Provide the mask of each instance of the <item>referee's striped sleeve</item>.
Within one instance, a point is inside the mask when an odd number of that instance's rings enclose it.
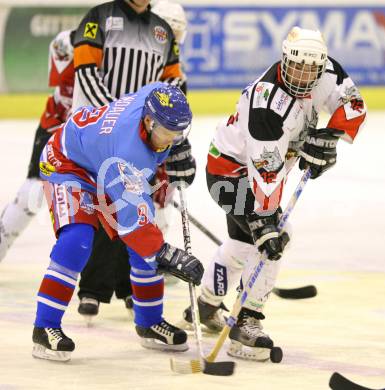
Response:
[[[107,104],[115,100],[106,87],[103,83],[99,75],[96,65],[92,64],[79,67],[76,70],[76,77],[82,90],[84,94],[92,105],[96,107],[102,106]]]
[[[114,100],[115,100],[112,94],[104,84],[98,70],[101,66],[103,55],[103,49],[97,45],[92,45],[87,43],[85,44],[80,44],[74,48],[74,63],[76,74],[76,80],[79,84],[81,89],[85,96],[92,105],[96,107],[102,106],[107,104]]]

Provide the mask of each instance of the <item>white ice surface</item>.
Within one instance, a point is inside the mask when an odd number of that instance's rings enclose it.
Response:
[[[87,329],[76,311],[78,300],[74,297],[64,318],[64,329],[77,343],[70,363],[64,364],[36,360],[31,357],[31,337],[35,308],[35,298],[54,240],[48,213],[44,208],[14,245],[0,266],[0,389],[184,389],[248,389],[273,390],[326,389],[331,372],[338,371],[369,387],[385,388],[385,257],[384,252],[385,230],[385,113],[377,112],[369,115],[367,126],[352,145],[340,143],[337,166],[319,179],[308,184],[291,217],[294,233],[291,248],[285,256],[278,284],[283,288],[315,283],[319,291],[318,298],[306,301],[286,301],[272,296],[266,308],[265,329],[284,351],[284,361],[280,364],[237,361],[235,376],[224,378],[197,374],[186,376],[173,374],[169,368],[169,354],[145,350],[139,345],[132,323],[128,319],[121,301],[114,300],[110,305],[103,305],[93,327]],[[24,179],[37,123],[33,121],[0,121],[0,209],[11,200]],[[227,235],[224,214],[211,199],[206,188],[204,172],[207,149],[218,118],[197,117],[194,121],[191,137],[194,153],[198,161],[197,179],[188,191],[188,211],[221,239]],[[165,316],[172,322],[179,321],[182,311],[188,304],[188,287],[182,282],[166,289]],[[193,253],[207,264],[215,249],[215,245],[191,225]],[[175,212],[168,238],[174,244],[183,245],[179,215]],[[284,204],[299,179],[300,172],[292,172],[285,190]],[[193,336],[189,338],[190,350],[177,356],[181,359],[192,359],[196,351]],[[206,336],[203,343],[207,352],[214,343],[216,338]],[[235,295],[231,294],[225,301],[230,307]],[[224,347],[219,359],[228,359]]]

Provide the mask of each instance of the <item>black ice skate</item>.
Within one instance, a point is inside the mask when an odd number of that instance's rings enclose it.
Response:
[[[274,347],[274,343],[267,334],[262,331],[263,328],[260,320],[264,319],[264,314],[244,308],[242,308],[238,316],[238,321],[232,328],[229,335],[231,342],[230,346],[227,352],[229,356],[237,357],[242,359],[260,361],[265,361],[270,358],[273,362],[277,363],[282,360],[282,350],[278,347]]]
[[[222,302],[219,306],[214,306],[209,304],[202,301],[201,296],[198,299],[198,304],[200,320],[201,324],[204,325],[204,331],[211,333],[219,333],[223,328],[226,324],[226,318],[223,314],[223,311],[229,311]],[[182,328],[188,330],[193,330],[192,317],[191,306],[184,310],[183,317],[185,319],[178,324]]]
[[[99,301],[93,298],[87,297],[85,297],[85,296],[81,298],[78,308],[78,313],[84,316],[84,319],[86,320],[87,326],[91,324],[93,318],[97,315],[98,315],[99,309]]]
[[[34,327],[32,339],[34,344],[32,353],[33,357],[43,359],[59,361],[63,361],[64,362],[70,360],[71,352],[75,349],[75,345],[73,341],[64,334],[61,328],[46,328]]]
[[[148,328],[146,328],[136,325],[136,330],[137,334],[141,337],[141,345],[146,348],[153,349],[168,351],[178,351],[182,352],[188,350],[187,338],[187,334],[181,329],[170,324],[163,319],[161,322]]]

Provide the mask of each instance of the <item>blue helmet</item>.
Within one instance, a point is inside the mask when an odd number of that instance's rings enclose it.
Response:
[[[164,85],[164,86],[156,88],[150,92],[145,101],[143,112],[143,116],[148,115],[165,128],[172,131],[182,131],[190,126],[192,118],[192,113],[188,103],[186,97],[178,87],[170,85]]]

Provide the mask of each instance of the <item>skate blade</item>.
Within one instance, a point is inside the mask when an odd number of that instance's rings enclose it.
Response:
[[[144,348],[158,350],[164,351],[179,352],[183,352],[187,351],[189,348],[188,343],[171,345],[172,344],[166,344],[156,339],[152,338],[141,338],[141,344]]]
[[[34,344],[32,352],[32,356],[36,358],[48,360],[65,362],[69,361],[71,358],[71,352],[67,351],[57,351],[51,350],[39,344],[35,343]]]
[[[234,357],[245,360],[258,361],[262,361],[260,362],[266,361],[270,359],[270,348],[262,348],[246,346],[239,342],[232,340],[227,352],[228,355]]]

